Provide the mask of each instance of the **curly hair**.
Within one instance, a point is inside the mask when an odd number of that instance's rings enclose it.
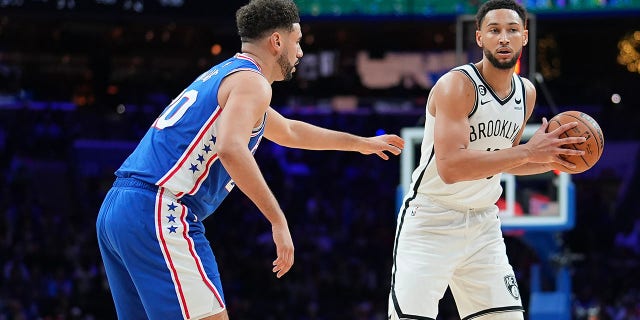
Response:
[[[298,8],[292,0],[253,0],[236,11],[236,22],[239,36],[242,42],[248,42],[259,39],[267,35],[268,32],[278,29],[293,30],[293,24],[300,22]]]
[[[525,28],[526,28],[527,24],[527,12],[525,8],[521,5],[513,0],[490,0],[481,5],[476,15],[476,26],[479,31],[481,28],[482,22],[488,12],[492,10],[501,9],[507,9],[515,11],[521,19]]]

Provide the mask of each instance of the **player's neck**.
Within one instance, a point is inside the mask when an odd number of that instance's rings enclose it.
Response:
[[[241,50],[242,54],[251,58],[259,67],[261,72],[268,80],[271,84],[273,81],[272,76],[274,59],[270,59],[269,52],[256,45],[251,44],[247,43],[243,43]]]
[[[265,65],[261,58],[260,58],[258,54],[254,53],[252,50],[248,50],[243,48],[243,49],[241,52],[241,54],[246,56],[250,58],[254,61],[255,65],[256,63],[260,69],[263,70]]]
[[[500,69],[493,66],[487,61],[483,61],[476,65],[479,71],[484,79],[497,95],[503,98],[509,95],[512,90],[512,79],[515,68],[505,69]]]

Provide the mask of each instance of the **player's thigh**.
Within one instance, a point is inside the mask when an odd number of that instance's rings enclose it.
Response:
[[[147,190],[130,190],[129,207],[128,212],[122,214],[121,221],[117,223],[118,233],[116,244],[121,257],[136,287],[149,319],[196,319],[221,313],[225,308],[217,265],[209,244],[204,235],[204,227],[186,207],[171,197],[163,195],[162,189],[156,193],[147,193]]]
[[[473,271],[466,269],[455,273],[450,284],[450,287],[456,303],[461,319],[472,315],[477,316],[487,316],[504,312],[511,313],[519,313],[523,311],[521,298],[513,271],[510,266],[490,266],[487,265],[479,267]]]
[[[457,220],[460,215],[438,207],[410,207],[398,217],[398,227],[393,257],[392,281],[389,299],[389,313],[392,317],[421,317],[434,318],[437,314],[439,300],[443,297],[456,265],[461,257],[460,253],[464,252],[464,235],[458,233]]]
[[[154,228],[148,232],[156,238],[151,240],[147,249],[148,255],[138,256],[138,261],[143,262],[137,265],[139,269],[134,278],[150,318],[155,319],[166,319],[168,314],[175,314],[179,311],[184,319],[195,319],[219,314],[226,308],[225,306],[217,264],[209,243],[204,234],[204,227],[186,207],[169,199],[159,197],[156,204],[157,211],[154,215],[155,224],[146,226]],[[156,282],[148,281],[151,274]]]
[[[522,312],[522,303],[516,279],[512,267],[509,263],[506,253],[506,248],[500,231],[499,224],[494,217],[488,217],[486,221],[473,227],[477,229],[477,234],[468,249],[475,253],[467,258],[454,273],[450,285],[452,293],[454,297],[461,317],[498,315],[503,312],[507,314],[517,314]]]
[[[105,272],[109,283],[109,287],[114,303],[117,314],[119,319],[142,319],[146,318],[146,312],[133,281],[130,276],[126,268],[115,258],[110,253],[102,251],[102,257],[105,268]]]
[[[98,242],[102,260],[117,314],[119,319],[141,319],[146,318],[146,314],[145,310],[134,283],[124,262],[120,257],[119,251],[113,246],[111,236],[113,236],[111,228],[115,220],[121,219],[112,217],[120,210],[119,206],[124,205],[119,202],[119,194],[121,190],[116,190],[112,189],[108,193],[104,200],[98,215],[96,225]]]

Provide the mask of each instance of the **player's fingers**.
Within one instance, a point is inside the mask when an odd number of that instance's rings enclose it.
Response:
[[[273,262],[274,267],[279,267],[286,263],[284,258],[282,254],[278,253],[278,256]]]
[[[537,132],[544,133],[546,132],[548,126],[548,122],[546,118],[547,117],[543,117],[541,126],[537,129]]]
[[[402,150],[396,146],[394,145],[388,145],[386,149],[388,151],[395,155],[399,155],[400,154]]]
[[[575,164],[564,159],[560,157],[556,157],[556,161],[554,162],[561,164],[561,165],[570,169],[574,169],[576,166]]]
[[[584,137],[566,137],[568,138],[564,138],[560,139],[560,143],[561,145],[576,144],[584,143],[586,140],[586,138]]]
[[[276,275],[279,279],[281,275],[281,270],[283,270],[284,262],[279,258],[274,261],[274,267],[272,268],[272,272],[276,273]]]
[[[284,261],[276,267],[274,267],[274,272],[278,272],[276,274],[277,278],[280,278],[290,270],[293,264],[293,254],[292,254],[282,260]]]
[[[287,265],[289,266],[283,266],[283,268],[278,271],[276,275],[278,279],[279,278],[280,278],[285,274],[291,269],[291,265]]]
[[[276,273],[277,278],[281,277],[290,270],[294,262],[294,250],[293,246],[289,246],[291,247],[279,248],[277,253],[278,257],[273,263],[275,267],[271,270]]]
[[[389,135],[388,139],[387,140],[388,143],[397,147],[401,149],[404,148],[404,140],[400,137],[396,135]]]
[[[568,130],[577,126],[578,126],[578,122],[570,122],[561,125],[551,132],[553,134],[557,136],[558,136]]]
[[[584,155],[585,152],[583,150],[579,150],[567,148],[558,148],[557,150],[557,154],[568,155],[576,156],[580,156]]]
[[[390,134],[384,134],[384,135],[376,137],[376,138],[381,140],[385,142],[387,144],[395,146],[399,148],[404,148],[404,139],[396,135]]]
[[[376,152],[377,155],[381,158],[385,160],[388,160],[389,158],[390,157],[383,152],[381,150],[380,152]]]

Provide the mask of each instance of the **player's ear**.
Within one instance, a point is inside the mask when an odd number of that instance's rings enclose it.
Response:
[[[271,45],[275,48],[280,48],[280,47],[282,44],[282,38],[279,32],[273,32],[270,38]]]
[[[477,45],[482,48],[483,47],[482,40],[482,35],[480,31],[481,30],[476,30],[475,36]]]
[[[528,30],[524,30],[523,35],[523,46],[526,46],[528,43]]]

